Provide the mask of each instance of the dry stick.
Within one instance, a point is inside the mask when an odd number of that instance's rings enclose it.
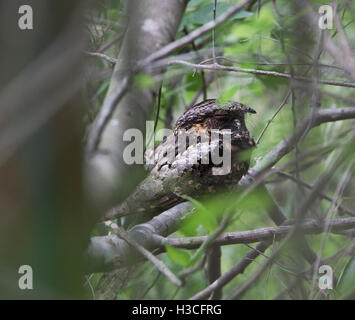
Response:
[[[235,67],[225,66],[218,64],[211,64],[207,65],[195,64],[182,60],[173,60],[166,63],[168,65],[182,65],[197,69],[201,69],[215,71],[227,71],[245,73],[249,73],[259,75],[263,75],[283,78],[288,79],[292,79],[290,74],[273,71],[268,71],[256,69],[243,68]],[[343,82],[327,80],[319,80],[320,85],[321,84],[353,88],[355,88],[355,83],[350,82]],[[293,79],[301,81],[312,82],[313,79],[301,76],[294,76]],[[157,66],[162,67],[158,63]]]
[[[229,9],[224,13],[219,16],[215,21],[211,21],[201,27],[196,29],[188,35],[181,38],[175,41],[170,43],[152,54],[140,62],[139,65],[143,66],[148,65],[154,61],[166,56],[175,50],[190,43],[205,33],[211,30],[222,23],[235,14],[240,11],[247,5],[255,2],[255,0],[247,0],[234,6]]]
[[[182,56],[185,56],[181,54],[182,55],[176,55],[161,59],[156,62],[152,63],[153,67],[157,66],[166,65],[170,61],[179,60],[183,60]],[[289,66],[290,64],[283,63],[279,62],[265,62],[247,61],[243,61],[245,60],[241,61],[245,63],[248,64],[262,65],[273,66],[285,66],[285,65]],[[232,59],[224,56],[216,56],[216,60],[224,60],[231,63],[235,64],[239,64],[242,62],[236,59]],[[331,65],[322,63],[318,65],[320,66],[319,67],[329,68],[333,68],[339,70],[344,71],[344,69],[335,65]],[[308,66],[312,67],[314,65],[311,63],[293,63],[290,65],[295,66]],[[213,63],[213,58],[209,58],[200,62],[199,64],[202,65],[206,63],[212,61]],[[196,50],[200,50],[197,47]],[[147,68],[149,67],[144,67]]]
[[[91,52],[85,51],[85,54],[90,55],[88,56],[99,57],[105,60],[114,65],[118,62],[118,59],[113,58],[109,56],[99,52]]]
[[[182,284],[181,280],[176,277],[168,268],[163,262],[158,259],[149,251],[139,244],[134,240],[130,238],[126,231],[123,228],[119,227],[115,230],[117,232],[118,236],[132,246],[146,258],[161,272],[166,275],[169,280],[174,284],[178,286],[182,286]]]

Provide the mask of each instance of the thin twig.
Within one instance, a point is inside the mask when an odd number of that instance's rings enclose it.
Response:
[[[158,259],[150,252],[134,240],[130,238],[126,231],[123,228],[119,227],[116,230],[118,236],[132,246],[146,258],[161,272],[166,275],[169,280],[174,284],[178,286],[182,286],[182,284],[181,280],[176,277],[168,268],[163,262]]]
[[[256,69],[243,68],[235,67],[225,66],[218,64],[211,64],[207,65],[195,64],[185,61],[181,60],[173,60],[166,63],[166,65],[182,65],[193,68],[197,69],[201,69],[215,71],[229,71],[234,72],[249,73],[259,75],[271,76],[280,78],[291,79],[291,75],[290,74],[273,71],[269,71]],[[320,85],[321,84],[353,88],[355,88],[355,83],[350,82],[344,82],[328,80],[319,80]],[[301,76],[295,76],[294,79],[301,81],[311,82],[314,81],[310,78]],[[163,66],[158,63],[154,66],[158,67]]]
[[[256,144],[259,144],[260,140],[271,123],[284,106],[287,102],[288,98],[290,97],[291,91],[290,89],[282,102],[276,111],[270,119],[268,120],[266,125],[265,126],[257,139]]]
[[[216,65],[217,61],[216,59],[215,44],[215,25],[212,29],[212,51],[213,61]],[[216,18],[217,2],[217,0],[214,0],[213,13],[213,20],[215,23]]]
[[[86,54],[94,57],[99,57],[107,61],[113,65],[115,65],[118,61],[117,59],[110,57],[109,56],[99,52],[91,52],[85,51]]]

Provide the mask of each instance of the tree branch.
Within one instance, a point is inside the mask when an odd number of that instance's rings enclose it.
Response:
[[[226,66],[218,64],[195,64],[182,60],[168,60],[168,61],[161,63],[159,61],[151,66],[148,65],[145,69],[150,70],[148,69],[155,68],[160,68],[165,65],[169,66],[176,65],[181,65],[193,68],[200,70],[221,71],[225,71],[245,73],[249,73],[258,75],[262,75],[276,77],[287,79],[291,79],[308,82],[313,82],[313,79],[301,76],[293,76],[293,77],[289,74],[273,71],[268,71],[264,70],[235,67]],[[320,84],[344,87],[355,88],[355,83],[349,82],[345,82],[326,80],[319,80]]]
[[[141,255],[132,251],[132,249],[126,242],[115,235],[107,235],[109,236],[95,237],[91,238],[90,242],[85,254],[87,271],[90,272],[97,272],[110,270],[129,265],[142,260]],[[148,250],[152,251],[157,248],[157,240],[153,235],[159,235],[164,237],[176,231],[180,224],[188,215],[192,208],[190,203],[185,202],[170,209],[155,217],[149,222],[136,226],[128,231],[129,237],[139,244],[143,246]]]
[[[247,0],[234,6],[229,9],[224,13],[218,17],[215,21],[211,21],[201,27],[196,29],[189,34],[173,42],[169,43],[169,44],[153,53],[149,56],[142,60],[138,65],[143,66],[148,65],[153,62],[161,58],[166,56],[175,50],[184,46],[190,43],[205,33],[211,30],[222,23],[235,14],[240,11],[246,6],[255,2],[257,0]]]
[[[218,246],[259,242],[267,240],[279,240],[286,235],[295,227],[291,224],[289,225],[284,225],[275,227],[261,228],[252,230],[237,232],[229,232],[225,233],[216,239],[210,246]],[[332,233],[339,233],[339,231],[349,230],[355,227],[355,217],[347,218],[321,221],[313,220],[309,220],[302,223],[298,231],[301,234],[318,234],[324,232],[324,226],[328,225]],[[207,238],[207,236],[199,236],[197,237],[173,238],[165,238],[161,239],[161,246],[167,244],[174,247],[184,249],[188,249],[190,250],[199,248]]]

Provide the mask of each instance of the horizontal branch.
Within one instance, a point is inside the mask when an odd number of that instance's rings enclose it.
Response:
[[[213,242],[212,246],[219,246],[246,243],[253,243],[268,240],[278,240],[289,233],[294,227],[293,225],[282,225],[282,226],[263,228],[252,230],[237,232],[227,232],[222,235]],[[341,219],[320,221],[312,220],[303,222],[297,232],[304,234],[318,234],[324,232],[324,225],[329,225],[331,233],[339,233],[339,231],[349,230],[355,227],[355,217],[350,218],[345,218]],[[207,238],[207,236],[197,236],[199,237],[179,238],[167,238],[161,239],[162,243],[162,246],[166,244],[177,248],[188,249],[198,249]]]
[[[168,235],[177,230],[180,224],[187,216],[192,207],[190,203],[185,202],[176,206],[171,209],[152,219],[150,222],[135,226],[128,233],[130,238],[146,249],[155,254],[165,251],[165,245],[168,244],[177,248],[190,249],[197,249],[206,241],[207,236],[184,238],[166,238]],[[86,264],[88,272],[97,272],[110,270],[132,264],[142,260],[143,257],[137,252],[133,252],[131,246],[125,241],[114,235],[98,237],[91,238],[86,254]],[[295,227],[292,225],[283,225],[283,226],[264,228],[239,232],[229,232],[222,235],[212,242],[211,246],[217,246],[278,240],[287,235]],[[320,221],[314,220],[304,221],[297,230],[298,233],[307,234],[319,234],[324,232],[324,225],[329,226],[329,232],[348,235],[345,231],[355,229],[355,217],[341,219]]]
[[[158,62],[152,66],[156,68],[164,66],[181,65],[189,67],[200,70],[221,71],[228,71],[233,72],[248,73],[252,74],[269,76],[282,78],[292,80],[290,79],[309,82],[313,82],[313,79],[302,76],[293,76],[290,74],[273,71],[254,69],[226,66],[218,64],[196,64],[192,63],[182,60],[169,60],[161,64]],[[326,80],[319,80],[320,84],[336,86],[355,88],[355,83],[350,82],[346,82]],[[148,66],[147,69],[152,68]]]

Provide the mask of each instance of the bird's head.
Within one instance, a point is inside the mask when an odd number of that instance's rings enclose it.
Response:
[[[189,108],[177,121],[175,127],[177,129],[188,129],[196,125],[200,126],[204,129],[234,129],[236,120],[241,126],[245,126],[245,113],[256,113],[255,110],[239,102],[233,102],[221,103],[214,99],[208,99]]]
[[[241,103],[237,102],[229,102],[224,104],[220,103],[216,103],[216,107],[214,111],[213,110],[213,115],[216,117],[220,117],[228,119],[232,118],[243,119],[244,119],[246,113],[251,113],[255,114],[256,112],[255,110]]]

